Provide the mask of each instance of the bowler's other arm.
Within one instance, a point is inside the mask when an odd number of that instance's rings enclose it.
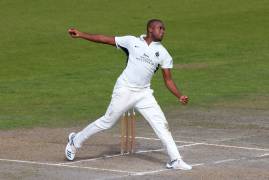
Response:
[[[94,42],[99,43],[108,44],[114,46],[116,45],[115,41],[115,37],[114,36],[110,36],[95,34],[91,34],[83,32],[81,32],[74,28],[70,28],[69,30],[68,28],[68,33],[72,36],[70,37],[76,38],[80,38]]]
[[[165,69],[162,69],[163,78],[166,86],[179,100],[183,105],[184,103],[184,105],[188,103],[188,97],[181,94],[177,87],[172,78],[171,72],[169,68]]]

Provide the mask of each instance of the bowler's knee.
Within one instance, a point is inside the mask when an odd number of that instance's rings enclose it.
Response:
[[[116,122],[116,120],[111,116],[103,115],[105,116],[103,116],[96,121],[95,120],[95,125],[104,130],[111,128]]]

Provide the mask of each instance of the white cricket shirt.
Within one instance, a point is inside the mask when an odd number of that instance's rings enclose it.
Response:
[[[124,51],[128,57],[127,62],[128,60],[126,67],[120,76],[118,80],[119,81],[132,88],[146,88],[150,86],[150,82],[154,74],[157,70],[159,66],[164,69],[165,68],[173,68],[173,62],[172,58],[166,49],[162,45],[160,42],[152,42],[149,46],[144,39],[145,35],[141,35],[140,37],[130,36],[115,37],[116,46]]]

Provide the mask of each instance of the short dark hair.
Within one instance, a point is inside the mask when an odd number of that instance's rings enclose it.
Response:
[[[147,30],[151,27],[153,23],[158,22],[163,23],[162,20],[158,19],[150,19],[147,23]]]

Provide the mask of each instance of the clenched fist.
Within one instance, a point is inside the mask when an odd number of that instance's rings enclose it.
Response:
[[[183,96],[180,97],[179,100],[183,105],[187,104],[188,102],[189,97],[188,99],[188,97],[183,95]]]
[[[72,28],[68,29],[68,33],[72,36],[71,37],[75,38],[79,38],[80,37],[80,33],[82,33],[76,29]]]

